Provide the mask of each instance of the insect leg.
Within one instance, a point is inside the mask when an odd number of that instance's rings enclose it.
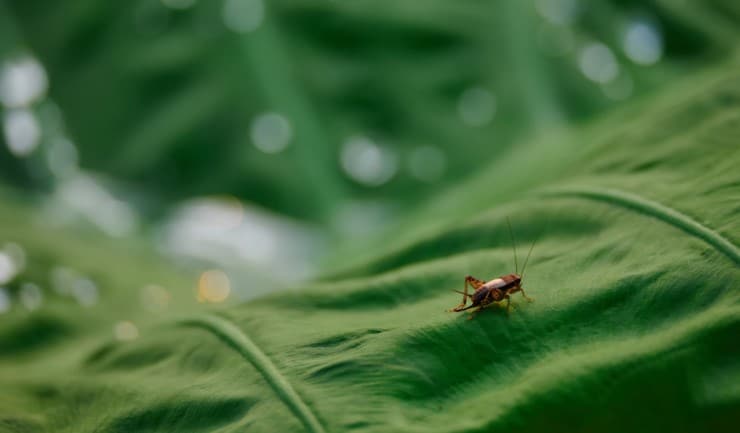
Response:
[[[533,302],[535,298],[532,298],[526,295],[521,285],[517,286],[514,286],[506,293],[511,294],[518,292],[521,292],[522,296],[529,302]]]
[[[469,276],[465,278],[464,283],[464,292],[455,291],[462,294],[463,295],[462,302],[457,306],[449,310],[446,311],[450,312],[457,312],[462,311],[463,307],[465,307],[465,306],[467,302],[467,298],[470,297],[472,300],[472,296],[468,294],[468,285],[471,277]]]
[[[472,320],[475,316],[478,313],[489,306],[497,302],[498,302],[497,297],[499,296],[499,292],[496,289],[489,291],[487,295],[481,302],[478,306],[479,308],[471,312],[470,317],[469,315],[468,320]],[[471,308],[476,305],[472,305],[466,308]]]
[[[479,280],[471,276],[467,276],[465,279],[466,282],[469,283],[472,288],[477,290],[479,288],[485,284],[485,281]]]
[[[468,306],[458,306],[452,309],[446,311],[451,312],[459,312],[467,310],[472,308],[479,307],[479,305],[474,305],[472,304]]]
[[[525,299],[529,302],[533,302],[534,300],[534,298],[528,297],[525,293],[522,287],[520,285],[519,290],[524,298]]]

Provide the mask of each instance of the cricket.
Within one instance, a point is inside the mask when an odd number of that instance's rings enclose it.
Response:
[[[486,282],[471,276],[466,276],[464,280],[464,291],[452,290],[463,295],[462,302],[457,306],[446,311],[451,312],[460,312],[475,308],[471,313],[467,320],[472,320],[476,313],[495,303],[499,303],[506,299],[506,309],[507,315],[510,311],[511,305],[511,295],[519,291],[528,302],[534,301],[534,299],[526,295],[522,286],[522,281],[529,258],[536,242],[532,243],[524,263],[521,274],[519,274],[515,240],[509,219],[507,217],[507,223],[511,239],[514,256],[515,273],[504,275]],[[468,291],[469,286],[473,288],[474,292],[470,295]],[[466,307],[469,298],[472,303]]]

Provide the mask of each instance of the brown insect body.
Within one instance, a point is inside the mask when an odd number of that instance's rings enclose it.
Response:
[[[488,304],[492,302],[500,301],[504,299],[510,289],[513,289],[520,285],[521,277],[516,274],[510,274],[489,281],[477,287],[473,286],[476,289],[472,296],[473,305]]]
[[[496,302],[507,301],[506,306],[508,312],[510,308],[510,295],[517,292],[521,292],[524,298],[531,302],[533,299],[527,296],[524,292],[521,285],[521,276],[515,273],[499,277],[486,282],[475,278],[469,275],[465,279],[464,292],[456,291],[464,295],[461,304],[448,311],[454,312],[458,312],[478,307],[468,319],[472,319],[477,312]],[[469,285],[475,291],[471,294],[467,293]],[[470,299],[472,305],[467,305],[468,299]]]
[[[522,285],[523,274],[535,243],[532,244],[522,269],[522,275],[518,274],[518,267],[515,243],[511,226],[507,217],[507,222],[512,240],[512,244],[514,252],[515,273],[504,275],[486,282],[470,276],[465,276],[464,291],[454,291],[463,295],[462,302],[457,306],[449,310],[451,312],[458,312],[478,307],[478,309],[473,311],[469,318],[472,319],[476,313],[492,304],[506,300],[506,306],[507,314],[510,310],[510,296],[519,291],[525,299],[531,302],[534,300],[525,294]],[[475,290],[472,294],[467,293],[469,286]],[[469,298],[471,302],[471,305],[466,306]]]

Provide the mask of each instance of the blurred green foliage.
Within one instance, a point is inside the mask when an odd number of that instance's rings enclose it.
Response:
[[[740,411],[739,295],[740,75],[740,3],[734,0],[332,1],[278,0],[136,0],[132,2],[0,0],[0,102],[4,104],[0,161],[0,391],[0,432],[188,432],[295,431],[329,432],[648,431],[735,432]],[[509,317],[494,305],[471,321],[442,311],[455,305],[465,274],[487,279],[514,271],[508,218],[522,250],[538,242],[523,284],[536,303],[519,302]],[[318,256],[325,233],[342,234],[337,216],[351,203],[384,203],[399,217],[382,220],[384,235],[331,244],[322,277],[283,292],[271,279],[301,261],[279,253],[305,246],[304,256]],[[196,256],[216,250],[207,240],[220,239],[231,268],[188,261],[178,268],[162,265],[151,247],[172,244]],[[36,89],[11,98],[5,73],[26,55],[22,77],[36,77]],[[68,209],[79,211],[115,240],[75,226]],[[236,196],[208,206],[180,208],[183,199],[215,195]],[[276,292],[251,302],[229,303],[205,316],[209,305],[270,291]],[[322,227],[321,236],[274,212]],[[266,218],[247,203],[273,211]],[[146,230],[132,230],[141,214]]]
[[[740,58],[735,57],[672,84],[646,102],[609,114],[563,139],[550,137],[534,140],[491,166],[490,170],[434,204],[414,222],[431,221],[437,226],[402,242],[397,239],[371,251],[375,258],[326,278],[207,314],[192,300],[187,282],[151,263],[148,255],[129,243],[76,238],[34,225],[23,209],[0,207],[0,238],[19,237],[30,250],[28,265],[21,277],[55,289],[44,291],[44,304],[32,307],[22,283],[12,283],[13,301],[20,303],[0,319],[0,428],[12,432],[293,432],[432,433],[650,431],[734,433],[740,420],[740,289],[739,208]],[[537,243],[523,282],[534,303],[513,295],[514,310],[507,315],[502,305],[492,305],[473,319],[443,311],[458,304],[465,274],[487,279],[513,271],[509,218],[520,247]],[[47,280],[48,268],[60,263],[85,271],[101,283],[98,305],[80,305]],[[173,298],[163,311],[153,311],[135,295],[153,280],[167,286]]]
[[[243,33],[230,30],[224,22],[226,1],[168,2],[192,6],[178,10],[159,0],[108,2],[79,0],[72,2],[4,1],[5,57],[27,48],[41,60],[49,75],[51,99],[59,106],[69,135],[78,147],[81,167],[106,174],[128,186],[141,211],[154,218],[166,211],[172,202],[188,197],[213,194],[231,194],[282,213],[331,225],[340,207],[352,199],[383,200],[403,211],[506,154],[515,142],[558,126],[583,121],[614,105],[603,85],[587,80],[579,70],[579,51],[590,42],[601,41],[612,49],[633,99],[727,51],[737,8],[732,2],[626,1],[423,1],[287,1],[251,2],[265,7],[247,12],[265,16],[256,30]],[[340,166],[342,145],[355,136],[364,136],[389,147],[399,171],[388,183],[371,187],[351,180]],[[263,112],[279,112],[291,123],[293,140],[284,152],[268,155],[251,145],[250,122]],[[630,61],[623,50],[625,29],[637,19],[651,23],[663,39],[662,61],[647,67]],[[462,95],[469,89],[482,89],[494,97],[494,119],[477,126],[465,122],[459,112]],[[407,170],[410,155],[422,145],[440,149],[446,168],[440,178],[424,183]],[[34,170],[21,170],[2,145],[0,163],[4,180],[38,189],[48,188]]]

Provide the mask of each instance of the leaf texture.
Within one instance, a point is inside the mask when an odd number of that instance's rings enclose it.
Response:
[[[710,72],[692,76],[651,99],[564,134],[542,137],[495,162],[484,173],[420,211],[407,222],[398,238],[373,252],[372,257],[311,284],[203,315],[185,301],[168,315],[140,319],[140,338],[129,342],[118,342],[96,325],[109,322],[108,314],[133,315],[130,272],[137,270],[139,279],[162,274],[141,258],[121,257],[121,270],[108,274],[91,264],[83,265],[109,279],[98,312],[73,313],[55,298],[39,313],[10,315],[0,327],[0,430],[12,432],[438,432],[735,431],[740,420],[740,253],[740,145],[740,67],[734,59]],[[472,319],[444,311],[457,304],[465,275],[488,279],[515,271],[506,219],[510,218],[521,253],[537,240],[523,285],[536,302],[528,303],[516,295],[512,313],[493,306]],[[80,239],[81,252],[67,260],[80,264],[107,246]],[[19,235],[41,252],[50,240],[30,230]],[[5,227],[22,227],[22,222],[6,215]],[[511,185],[522,185],[513,195]]]

